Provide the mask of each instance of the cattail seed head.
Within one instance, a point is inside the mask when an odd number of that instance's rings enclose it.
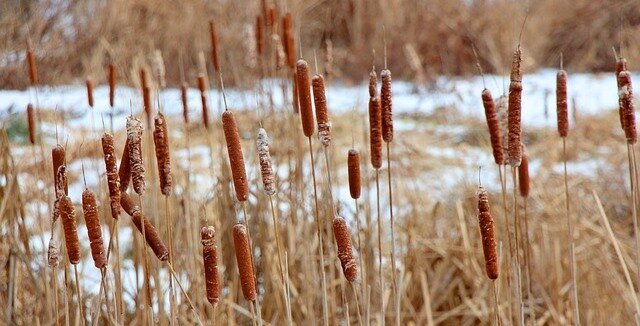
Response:
[[[628,71],[623,71],[618,74],[618,78],[620,86],[619,93],[619,100],[622,112],[624,123],[624,130],[626,139],[629,144],[635,144],[637,141],[637,134],[635,118],[635,105],[633,101],[633,91],[632,87],[631,76]]]
[[[496,109],[494,101],[490,91],[485,88],[482,92],[482,100],[485,111],[485,114],[488,126],[491,144],[495,163],[499,165],[504,164],[504,152],[503,148],[502,139],[500,135],[500,128],[498,118],[496,113]]]
[[[213,226],[206,226],[201,229],[201,242],[203,246],[203,253],[204,271],[207,299],[212,305],[216,305],[219,301],[221,289],[217,263],[217,248],[215,242],[215,236],[214,238],[215,231]]]
[[[30,40],[27,40],[27,61],[30,80],[32,86],[34,86],[39,83],[38,82],[38,78],[36,62],[34,52]]]
[[[133,116],[129,116],[126,123],[127,137],[128,143],[129,161],[131,173],[131,178],[134,190],[137,194],[142,195],[146,189],[144,176],[145,170],[143,162],[142,149],[141,143],[142,139],[143,129],[141,121]]]
[[[183,109],[183,119],[185,124],[189,124],[189,120],[188,99],[188,85],[186,82],[181,84],[181,98]]]
[[[60,258],[59,257],[59,249],[57,244],[55,240],[51,238],[48,247],[48,251],[47,255],[48,259],[48,266],[52,268],[58,267]]]
[[[292,16],[290,12],[286,12],[282,19],[283,29],[283,39],[282,39],[284,47],[285,53],[286,51],[287,62],[290,68],[294,68],[296,64],[296,52],[294,39],[293,34],[293,26]]]
[[[114,219],[118,219],[120,212],[120,198],[121,194],[120,189],[120,179],[116,162],[115,152],[113,138],[110,133],[105,132],[101,139],[104,161],[105,161],[107,182],[109,191],[111,214]]]
[[[331,124],[328,118],[327,100],[326,100],[324,79],[322,75],[317,74],[312,77],[312,86],[316,117],[318,128],[318,136],[323,146],[328,147],[331,141]]]
[[[337,245],[338,258],[340,260],[344,276],[349,282],[353,282],[356,280],[358,271],[356,261],[353,255],[351,236],[345,220],[341,217],[337,216],[333,220],[333,230]]]
[[[370,134],[370,147],[371,163],[374,169],[380,169],[382,165],[382,129],[380,99],[377,97],[371,97],[369,100],[369,112]]]
[[[311,99],[311,90],[308,65],[306,61],[299,59],[296,65],[296,79],[298,95],[303,132],[306,137],[310,137],[314,132],[313,109]]]
[[[247,200],[249,192],[248,185],[242,150],[238,131],[235,118],[231,111],[225,111],[222,115],[223,128],[225,139],[227,146],[232,175],[237,199],[242,202]]]
[[[29,140],[31,144],[35,144],[36,134],[35,118],[35,114],[33,106],[31,103],[29,103],[26,110],[29,134]]]
[[[151,122],[152,110],[151,91],[150,87],[146,86],[143,89],[143,103],[147,124],[150,127]]]
[[[68,257],[71,264],[78,264],[80,260],[80,249],[77,231],[77,224],[74,206],[69,197],[65,195],[61,197],[59,203],[58,202],[63,228],[63,230]]]
[[[66,165],[61,165],[58,169],[58,171],[56,175],[56,189],[55,187],[56,198],[58,199],[61,197],[66,195],[66,193],[63,187],[63,185],[67,184],[67,180]]]
[[[375,71],[375,70],[372,69],[369,75],[369,93],[370,97],[377,97],[377,75]]]
[[[213,20],[209,21],[209,28],[211,43],[211,58],[213,66],[215,70],[215,71],[219,71],[220,67],[219,65],[218,54],[218,38],[217,36],[215,24]]]
[[[508,125],[509,129],[508,138],[508,159],[509,163],[512,167],[516,167],[520,165],[521,157],[521,104],[522,90],[521,55],[521,51],[519,46],[514,53],[513,58],[511,74],[511,81],[509,87],[508,118]]]
[[[94,106],[94,98],[93,93],[94,85],[92,80],[91,79],[87,79],[86,82],[87,96],[88,104],[92,109]]]
[[[233,237],[236,259],[241,282],[242,291],[245,299],[249,301],[254,301],[257,297],[255,280],[255,276],[253,271],[253,267],[251,250],[248,239],[247,231],[244,225],[238,223],[233,228]]]
[[[528,156],[523,149],[523,154],[521,164],[518,168],[519,190],[521,196],[525,198],[529,196],[530,186],[529,170],[528,163]]]
[[[487,276],[491,279],[497,279],[499,273],[498,268],[497,243],[495,237],[493,219],[490,213],[489,208],[488,197],[485,189],[481,185],[478,190],[479,223],[485,261]]]
[[[563,70],[558,71],[556,80],[557,82],[556,88],[557,120],[558,132],[561,138],[567,137],[569,128],[568,113],[567,88],[567,73]]]
[[[153,136],[155,148],[155,152],[157,161],[161,192],[163,195],[168,196],[171,194],[172,187],[171,164],[169,148],[169,137],[166,120],[163,113],[158,112],[154,120],[154,127]]]
[[[135,204],[132,199],[127,193],[123,192],[121,198],[121,205],[127,214],[131,216],[134,224],[140,233],[142,234],[142,228],[144,224],[144,235],[149,246],[160,261],[167,261],[169,254],[167,249],[154,226],[150,222],[148,218],[142,214],[140,207]]]
[[[115,66],[114,64],[110,64],[108,68],[108,72],[109,94],[109,105],[113,108],[115,104],[115,98],[116,76],[116,71]]]
[[[272,162],[269,150],[269,139],[266,130],[262,128],[259,128],[257,138],[257,148],[259,159],[261,176],[262,178],[264,191],[268,196],[272,196],[276,194],[275,176],[273,171]]]
[[[58,196],[58,189],[64,189],[64,194],[68,194],[68,181],[65,173],[65,177],[61,180],[58,179],[58,171],[61,166],[65,165],[66,160],[65,155],[65,150],[63,146],[58,143],[52,150],[53,175],[54,179],[54,188],[56,192],[56,199]]]
[[[393,129],[392,95],[391,84],[392,81],[391,76],[391,72],[386,69],[381,72],[382,83],[380,96],[381,100],[381,115],[382,137],[385,142],[392,142],[394,130]]]
[[[98,216],[96,199],[94,194],[86,187],[82,194],[82,205],[85,222],[87,228],[92,257],[96,268],[103,268],[106,264],[106,254],[104,247],[100,222]]]
[[[118,173],[120,184],[120,192],[126,192],[129,186],[131,178],[131,168],[129,154],[129,140],[127,136],[124,146],[119,168]]]
[[[197,80],[198,89],[199,89],[201,93],[206,93],[207,87],[207,82],[205,77],[203,74],[199,74],[201,75],[198,75]]]
[[[361,185],[360,162],[360,154],[358,150],[354,149],[350,149],[348,152],[348,158],[347,162],[348,168],[348,174],[349,186],[350,194],[353,199],[359,199],[361,192]]]
[[[615,70],[615,74],[618,90],[618,92],[620,92],[621,86],[620,82],[619,73],[627,70],[627,60],[621,57],[616,60]],[[622,105],[622,103],[619,99],[619,117],[621,125],[623,132],[625,128],[624,123],[625,122]]]

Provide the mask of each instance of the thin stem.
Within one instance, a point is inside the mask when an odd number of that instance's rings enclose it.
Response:
[[[174,278],[176,283],[179,287],[185,298],[186,299],[190,309],[192,310],[198,322],[198,324],[203,325],[201,319],[190,298],[184,289],[171,263],[167,262],[167,264],[171,273]]]
[[[381,237],[382,229],[381,219],[380,204],[380,198],[379,175],[379,169],[376,169],[375,179],[376,187],[376,196],[377,214],[378,236],[378,258],[379,265],[380,301],[381,325],[385,325],[384,300],[384,283],[382,261],[382,241]]]
[[[529,313],[532,323],[535,323],[535,313],[532,294],[532,284],[531,261],[532,263],[530,252],[531,254],[531,243],[529,237],[528,214],[527,205],[528,197],[523,197],[524,207],[524,228],[525,226],[524,234],[525,246],[524,244],[525,254],[525,263],[527,270],[527,293],[529,305]]]
[[[569,192],[568,181],[567,163],[566,146],[566,137],[562,137],[563,149],[564,184],[565,188],[565,210],[568,227],[568,234],[570,241],[570,245],[569,252],[570,256],[572,287],[572,298],[575,318],[574,319],[574,325],[580,325],[579,307],[576,274],[575,248],[573,223],[570,214]],[[635,213],[635,201],[633,207]],[[632,196],[633,198],[633,191]]]
[[[173,253],[173,237],[172,233],[173,223],[172,216],[169,209],[169,197],[168,194],[165,198],[165,216],[167,220],[166,224],[169,241],[169,245],[168,252],[169,254],[168,259],[171,264],[173,264]],[[169,277],[170,304],[170,314],[171,312],[170,321],[170,325],[175,325],[175,318],[176,296],[173,284],[173,281],[171,277]]]
[[[242,207],[244,220],[244,224],[247,231],[247,236],[249,244],[249,246],[251,249],[251,257],[252,271],[256,276],[256,270],[255,261],[253,257],[253,247],[251,234],[248,223],[248,216],[246,212],[246,201],[242,201]],[[258,325],[260,326],[262,325],[262,321],[260,311],[259,299],[256,299],[255,302],[256,308],[258,315],[257,317],[258,321]],[[258,287],[257,285],[256,283],[256,287]]]
[[[394,290],[395,300],[394,304],[396,313],[396,325],[400,325],[401,318],[400,313],[401,309],[400,305],[401,301],[397,280],[396,272],[395,249],[394,220],[393,209],[393,203],[392,182],[391,175],[392,177],[391,167],[390,144],[389,142],[386,143],[387,159],[387,168],[389,200],[390,223],[391,241],[391,253],[392,275],[392,282]]]
[[[519,227],[519,216],[517,198],[517,174],[516,167],[512,167],[513,191],[514,222],[515,244],[515,255],[516,273],[517,281],[518,303],[519,308],[518,313],[518,321],[519,325],[524,325],[524,314],[522,292],[522,286],[521,267],[519,257],[519,235],[518,231]]]
[[[361,244],[361,237],[360,233],[361,233],[360,219],[359,214],[358,199],[354,199],[355,205],[355,216],[357,232],[357,240],[358,244],[359,260],[362,277],[361,276],[362,280],[361,293],[364,298],[364,289],[366,288],[367,280],[367,274],[365,268],[366,268],[364,263],[365,257],[364,259],[365,251]]]
[[[358,298],[358,293],[356,289],[356,286],[354,282],[350,282],[351,284],[355,300],[355,304],[357,309],[358,323],[360,326],[362,323],[362,318],[359,301]]]
[[[77,266],[77,264],[74,264],[74,270],[76,287],[76,291],[78,302],[79,314],[80,312],[81,325],[85,326],[85,319],[83,306],[83,302],[81,290],[79,280],[79,276]]]
[[[496,280],[492,280],[492,290],[494,302],[493,306],[494,314],[494,321],[495,325],[501,325],[501,320],[499,314],[499,303],[498,299],[497,290]]]
[[[144,285],[143,287],[145,292],[146,304],[144,309],[145,319],[149,313],[153,314],[153,311],[149,312],[151,306],[152,308],[151,294],[149,280],[149,272],[148,259],[147,246],[145,226],[145,218],[142,212],[142,196],[140,195],[138,196],[139,202],[140,220],[142,233],[143,237],[143,244],[142,242],[143,250],[143,257],[144,263],[143,267],[144,279]]]
[[[58,310],[59,305],[58,298],[58,282],[57,267],[53,267],[53,277],[52,277],[54,285],[54,296],[55,308],[56,320],[55,322],[56,326],[58,326],[60,318],[59,313],[59,308]]]
[[[632,144],[627,144],[627,148],[629,159],[629,173],[631,189],[631,194],[632,200],[631,200],[635,242],[636,250],[636,261],[638,284],[640,284],[640,235],[638,231],[637,204],[638,206],[637,173],[637,164],[635,154],[635,150]]]
[[[509,248],[509,256],[506,260],[505,276],[507,292],[508,306],[507,304],[509,320],[512,320],[513,315],[512,306],[511,276],[511,262],[513,255],[513,247],[511,239],[511,234],[509,224],[510,224],[508,212],[507,192],[506,187],[506,166],[498,165],[499,175],[501,186],[501,192],[503,201],[504,215],[504,219],[505,231]]]

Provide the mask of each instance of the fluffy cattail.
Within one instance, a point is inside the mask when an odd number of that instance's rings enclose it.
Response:
[[[275,195],[276,191],[275,178],[270,154],[269,149],[269,139],[265,129],[259,127],[257,138],[257,149],[259,158],[260,168],[261,175],[265,194],[269,196]]]
[[[61,165],[58,169],[55,179],[56,181],[55,185],[55,189],[56,199],[60,199],[61,197],[66,195],[66,194],[62,186],[63,185],[67,184],[67,180],[66,165]],[[55,217],[55,209],[54,211],[54,219]]]
[[[299,114],[299,100],[298,93],[297,78],[297,74],[295,71],[295,67],[294,70],[292,78],[292,97],[293,95],[292,102],[293,110],[295,114]]]
[[[118,219],[120,212],[120,198],[121,194],[120,189],[120,180],[116,160],[113,139],[112,134],[105,132],[101,138],[102,147],[106,170],[106,174],[109,192],[111,214],[114,219]]]
[[[391,72],[386,69],[381,72],[382,83],[380,96],[381,100],[381,116],[382,136],[384,141],[388,143],[393,140],[393,116],[392,107]]]
[[[77,231],[77,224],[74,206],[69,197],[65,195],[60,198],[59,204],[60,215],[62,222],[67,253],[70,263],[76,265],[80,260],[80,249]]]
[[[158,112],[154,120],[154,127],[153,136],[157,161],[161,192],[163,195],[168,196],[171,194],[172,186],[171,165],[169,149],[169,137],[166,120],[163,113]]]
[[[204,75],[199,75],[197,79],[198,88],[199,88],[201,96],[202,110],[202,115],[203,123],[206,130],[209,126],[208,109],[206,91],[207,86],[206,84],[206,80]]]
[[[35,118],[35,114],[33,106],[31,103],[29,103],[26,110],[29,134],[29,140],[31,144],[35,144],[36,133]]]
[[[31,85],[34,86],[38,83],[37,68],[36,64],[35,57],[30,40],[27,40],[27,61]]]
[[[52,150],[53,173],[54,181],[54,188],[56,191],[56,195],[57,197],[58,190],[63,188],[65,194],[68,194],[68,181],[66,177],[62,180],[58,180],[58,171],[61,166],[65,165],[66,160],[65,157],[65,150],[63,146],[58,143]],[[60,184],[61,181],[64,184]]]
[[[331,141],[331,124],[328,118],[327,100],[326,100],[324,79],[321,75],[317,74],[312,77],[312,86],[316,117],[318,128],[318,136],[323,146],[328,147]]]
[[[161,51],[156,49],[154,52],[154,62],[153,60],[154,67],[153,65],[155,75],[159,83],[159,86],[162,88],[166,87],[166,71],[163,57]]]
[[[370,147],[371,163],[374,169],[380,169],[382,165],[382,137],[381,114],[380,99],[377,97],[371,97],[369,100],[369,112],[370,134]]]
[[[348,159],[347,163],[348,167],[348,175],[350,194],[353,199],[358,199],[361,194],[361,185],[360,162],[360,154],[358,150],[354,149],[350,149],[348,152]]]
[[[216,305],[219,301],[220,293],[220,282],[217,264],[217,251],[214,234],[215,231],[213,226],[206,226],[201,229],[201,242],[203,246],[203,252],[204,270],[205,280],[207,299],[212,305]]]
[[[567,137],[569,128],[568,115],[567,87],[567,73],[563,70],[559,70],[557,74],[556,94],[557,114],[557,122],[558,132],[561,137]]]
[[[125,142],[119,168],[118,173],[120,184],[120,191],[123,192],[127,191],[130,183],[131,177],[131,168],[129,156],[129,142],[128,137]]]
[[[521,197],[528,197],[530,189],[530,183],[528,163],[528,156],[524,150],[523,151],[522,160],[520,165],[518,168],[519,190]]]
[[[491,92],[485,88],[482,92],[482,100],[484,108],[489,131],[491,144],[493,152],[495,163],[499,165],[504,163],[504,153],[503,148],[502,139],[500,135],[500,128],[496,112],[496,109]]]
[[[341,217],[337,216],[333,220],[333,230],[337,245],[337,251],[339,260],[340,260],[344,276],[350,282],[354,282],[357,277],[357,266],[356,261],[353,256],[353,253],[350,233],[345,220]]]
[[[233,237],[237,264],[241,282],[242,291],[245,299],[249,301],[253,301],[257,298],[253,268],[251,250],[248,239],[247,231],[244,225],[238,223],[233,228]]]
[[[189,120],[188,99],[188,85],[186,82],[181,84],[181,98],[183,109],[183,119],[185,124],[189,124]]]
[[[310,137],[314,132],[313,109],[311,99],[311,88],[309,76],[309,70],[307,62],[302,59],[299,59],[296,65],[296,79],[300,111],[303,130],[305,136]]]
[[[145,190],[145,181],[144,176],[145,170],[143,162],[141,141],[142,139],[143,129],[141,121],[133,116],[128,116],[126,125],[130,168],[131,172],[131,178],[134,190],[137,194],[142,195]]]
[[[92,80],[91,79],[87,79],[86,82],[87,96],[88,104],[92,109],[94,106],[94,98],[93,93],[94,85]]]
[[[48,250],[47,254],[48,258],[48,266],[52,268],[58,267],[59,263],[59,249],[55,240],[51,238],[48,246]]]
[[[370,79],[369,80],[369,94],[371,98],[376,97],[377,97],[377,75],[373,68],[369,75]]]
[[[215,71],[219,71],[220,68],[218,58],[218,37],[217,37],[215,24],[213,20],[212,20],[210,21],[209,22],[209,27],[211,43],[211,58],[213,66],[215,70]]]
[[[633,101],[633,94],[631,76],[628,71],[623,71],[618,74],[619,84],[621,85],[619,91],[619,100],[623,115],[625,136],[629,144],[635,144],[637,141],[637,135],[635,117],[635,105]]]
[[[509,163],[512,167],[516,167],[520,165],[521,157],[521,107],[522,85],[521,62],[521,51],[519,46],[514,53],[510,78],[508,101],[508,126],[509,130],[508,135],[508,159]]]
[[[256,24],[255,28],[256,44],[257,51],[259,55],[262,55],[264,51],[264,28],[263,17],[259,15],[256,18]]]
[[[499,273],[498,270],[498,266],[497,245],[495,237],[493,219],[490,213],[489,208],[488,196],[484,187],[480,186],[478,192],[479,223],[485,261],[487,276],[493,280],[497,279]]]
[[[98,216],[96,200],[94,193],[87,188],[86,187],[82,194],[82,205],[84,217],[90,243],[92,257],[96,268],[103,268],[106,264],[106,254],[104,247],[102,236],[102,232]]]
[[[248,185],[243,156],[241,145],[235,118],[232,112],[227,110],[222,115],[223,128],[225,139],[227,146],[232,175],[237,199],[242,202],[247,200],[249,192]]]
[[[114,64],[110,64],[108,68],[108,72],[109,94],[109,105],[113,108],[115,104],[115,100],[116,74],[115,66]]]
[[[162,241],[154,226],[150,222],[148,218],[142,214],[140,207],[135,204],[132,199],[127,193],[123,192],[121,198],[121,203],[122,207],[128,215],[130,215],[134,224],[142,235],[142,225],[144,225],[144,234],[148,245],[160,261],[166,261],[169,255],[166,247]]]
[[[152,112],[151,91],[150,87],[146,86],[143,89],[143,103],[147,124],[150,128]]]

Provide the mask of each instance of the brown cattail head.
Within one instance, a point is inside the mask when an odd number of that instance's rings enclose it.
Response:
[[[207,101],[207,97],[205,93],[201,93],[202,113],[203,124],[206,130],[207,129],[208,130],[209,125],[208,106]]]
[[[87,96],[88,104],[92,109],[94,106],[94,98],[93,93],[94,85],[92,80],[91,79],[87,79],[86,82]]]
[[[277,11],[275,7],[271,7],[273,8],[269,8],[268,11],[266,23],[269,26],[273,26],[275,23],[276,25],[278,15]]]
[[[201,93],[206,93],[207,87],[207,82],[205,77],[203,74],[199,74],[201,75],[198,75],[197,80],[198,89],[199,89]]]
[[[64,194],[68,194],[68,181],[66,178],[66,176],[61,180],[58,179],[58,171],[60,167],[66,164],[65,154],[65,150],[63,146],[58,143],[52,150],[53,173],[54,181],[54,188],[56,192],[56,198],[58,198],[58,189],[64,189]]]
[[[377,97],[377,75],[375,71],[375,70],[372,69],[369,75],[369,93],[370,97]]]
[[[114,219],[118,219],[120,212],[120,198],[121,194],[120,189],[120,180],[116,160],[112,134],[105,132],[101,139],[103,153],[106,169],[106,174],[108,185],[110,202],[111,214]]]
[[[207,299],[212,305],[216,305],[219,301],[221,289],[217,263],[217,248],[215,242],[215,236],[214,238],[215,231],[213,226],[206,226],[201,229],[201,242],[203,246],[203,252],[204,272],[206,289]]]
[[[282,19],[283,31],[283,38],[282,38],[284,49],[286,53],[287,61],[289,67],[293,69],[295,67],[296,57],[296,52],[294,39],[293,35],[292,16],[290,12],[286,12]]]
[[[59,264],[59,249],[57,244],[55,240],[51,238],[48,247],[48,266],[52,268],[56,268]]]
[[[143,162],[142,149],[141,143],[142,139],[143,129],[141,121],[133,116],[128,116],[126,125],[129,157],[129,162],[133,187],[137,194],[142,195],[146,189],[144,176],[145,170]]]
[[[297,86],[297,74],[294,67],[294,70],[292,78],[292,94],[293,98],[292,99],[292,103],[294,114],[298,114],[300,110],[299,109],[298,84]]]
[[[303,132],[306,137],[310,137],[314,132],[313,109],[311,99],[311,90],[309,74],[309,68],[307,62],[301,59],[296,63],[296,79],[298,95]]]
[[[243,224],[238,223],[233,228],[233,237],[237,264],[241,282],[242,291],[245,299],[249,301],[254,301],[257,297],[255,280],[255,276],[253,270],[252,256],[246,228]]]
[[[504,153],[501,135],[500,134],[500,128],[495,105],[491,92],[485,88],[482,92],[482,100],[484,108],[489,131],[491,144],[493,152],[495,163],[499,165],[504,164]]]
[[[150,127],[151,123],[152,110],[151,91],[150,87],[146,86],[143,89],[143,103],[145,115],[146,116],[147,126]]]
[[[530,183],[528,163],[528,156],[523,148],[523,152],[521,164],[518,168],[518,172],[519,190],[521,196],[525,198],[529,196],[530,187]]]
[[[637,141],[637,134],[635,118],[635,105],[633,101],[633,94],[631,76],[628,71],[623,71],[618,74],[619,85],[621,85],[619,91],[619,100],[622,112],[625,136],[629,144],[635,144]]]
[[[264,52],[264,29],[265,25],[264,24],[263,17],[259,15],[257,16],[256,17],[256,34],[255,32],[256,38],[256,47],[259,55],[262,55]]]
[[[118,173],[120,184],[120,192],[126,192],[130,183],[131,177],[131,168],[129,156],[129,142],[128,137],[125,142],[119,168]]]
[[[347,163],[348,167],[348,175],[350,194],[353,199],[358,199],[361,194],[361,185],[360,162],[360,154],[358,150],[354,149],[350,149],[348,152],[348,159]]]
[[[489,208],[488,197],[485,189],[481,185],[478,190],[479,222],[486,268],[487,276],[492,280],[497,279],[499,272],[498,267],[497,244],[495,237],[493,219],[490,213]]]
[[[34,86],[39,83],[38,82],[38,78],[36,62],[34,52],[30,40],[27,40],[27,61],[30,80],[32,86]]]
[[[232,112],[227,110],[222,115],[223,128],[225,139],[227,146],[232,175],[237,199],[242,202],[247,200],[249,192],[248,185],[240,139],[235,118]]]
[[[333,230],[337,245],[338,258],[339,258],[345,278],[350,282],[354,282],[356,279],[358,274],[356,261],[353,255],[351,236],[345,220],[341,217],[337,216],[333,220]]]
[[[87,228],[92,257],[96,268],[103,268],[106,264],[106,260],[107,260],[102,237],[102,232],[98,215],[96,199],[94,193],[87,188],[86,187],[82,194],[82,205],[85,222]]]
[[[380,99],[377,97],[371,97],[369,100],[369,111],[370,133],[370,147],[371,163],[374,169],[380,169],[382,165],[382,129]]]
[[[616,61],[615,70],[615,74],[618,90],[619,93],[621,87],[620,83],[621,81],[619,77],[619,73],[627,70],[627,62],[625,58],[619,57]],[[624,131],[625,128],[624,123],[624,118],[622,106],[622,103],[619,99],[619,117],[621,125],[621,127]]]
[[[181,84],[181,98],[183,109],[183,119],[185,124],[189,124],[189,120],[188,99],[188,85],[186,82]]]
[[[29,140],[31,144],[35,144],[36,134],[35,118],[35,114],[33,106],[31,103],[29,103],[26,110],[29,134]]]
[[[514,53],[513,58],[509,89],[508,116],[508,126],[509,130],[508,135],[508,159],[509,163],[512,167],[516,167],[520,165],[521,157],[521,100],[522,92],[521,53],[520,47],[518,47]]]
[[[323,75],[317,74],[312,77],[312,86],[316,117],[318,128],[318,136],[322,145],[326,147],[330,145],[331,139],[331,124],[328,117],[328,113],[327,102],[325,92],[325,85]]]
[[[80,249],[77,231],[77,224],[74,206],[69,197],[65,195],[61,197],[58,203],[62,222],[67,253],[71,264],[78,264],[80,260]]]
[[[116,76],[116,71],[115,66],[114,64],[110,64],[108,68],[108,72],[109,94],[109,105],[113,108],[115,104],[115,98]]]
[[[172,186],[171,165],[169,147],[169,137],[166,119],[162,113],[158,112],[154,120],[154,127],[153,136],[157,161],[161,193],[166,196],[171,195]]]
[[[384,141],[388,143],[393,140],[393,116],[392,107],[391,72],[386,69],[381,72],[382,85],[381,88],[381,116],[382,136]]]
[[[144,93],[144,89],[149,86],[148,83],[148,81],[146,69],[142,68],[141,68],[139,72],[139,80],[141,89]]]
[[[154,226],[150,222],[148,218],[142,214],[140,207],[136,205],[131,197],[125,192],[123,192],[121,198],[121,205],[127,214],[131,216],[134,224],[138,230],[142,235],[142,227],[144,224],[144,235],[149,246],[160,261],[166,261],[169,256],[168,250],[161,239]]]
[[[567,88],[567,73],[563,70],[559,70],[557,74],[556,96],[557,112],[557,120],[558,132],[561,138],[567,137],[569,128],[568,113]]]
[[[213,20],[212,20],[210,21],[209,22],[209,27],[211,43],[211,58],[213,66],[215,70],[215,71],[219,71],[220,68],[218,58],[218,37],[217,37],[215,24]]]
[[[262,128],[259,128],[257,138],[257,149],[259,158],[260,168],[261,175],[263,183],[264,191],[268,196],[272,196],[276,194],[276,190],[275,177],[272,165],[272,162],[269,150],[269,139],[266,130]]]

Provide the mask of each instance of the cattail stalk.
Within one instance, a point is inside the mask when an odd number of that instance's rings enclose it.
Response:
[[[80,260],[80,252],[79,241],[77,231],[77,225],[75,209],[71,200],[67,195],[62,195],[58,203],[64,232],[65,245],[69,261],[74,266],[76,287],[76,291],[80,316],[81,324],[84,325],[84,316],[82,296],[79,283],[79,278],[77,269],[77,265]]]
[[[204,272],[207,300],[208,298],[209,303],[215,306],[219,301],[221,288],[219,274],[217,264],[217,249],[214,235],[215,231],[212,226],[206,226],[201,229],[201,242],[203,247],[202,252],[203,252]]]
[[[527,205],[530,189],[530,181],[528,156],[524,148],[522,152],[523,152],[521,164],[518,168],[519,192],[523,200],[524,216],[524,248],[525,252],[524,256],[526,268],[527,295],[531,318],[535,320],[535,312],[533,308],[533,298],[531,292],[532,285],[531,260],[530,256],[531,248],[531,243],[529,239],[528,214]]]

